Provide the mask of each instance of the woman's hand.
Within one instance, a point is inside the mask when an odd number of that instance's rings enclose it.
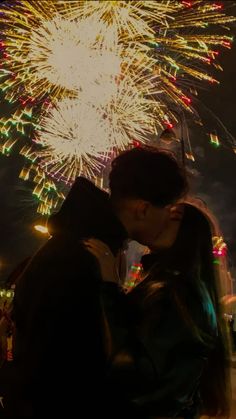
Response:
[[[102,277],[103,281],[110,282],[119,283],[120,281],[117,266],[116,259],[112,253],[109,247],[103,242],[97,239],[89,239],[83,241],[86,247],[97,259],[99,263]]]

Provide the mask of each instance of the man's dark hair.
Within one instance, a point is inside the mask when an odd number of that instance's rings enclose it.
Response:
[[[170,204],[185,194],[187,190],[187,182],[185,172],[178,164],[175,158],[168,152],[152,147],[142,146],[124,152],[114,159],[112,163],[112,167],[109,178],[111,194],[111,199],[117,202],[122,199],[127,198],[133,198],[142,199],[150,202],[154,205],[161,207]]]

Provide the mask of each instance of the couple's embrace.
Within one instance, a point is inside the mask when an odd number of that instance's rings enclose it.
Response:
[[[148,147],[140,147],[122,153],[113,161],[110,176],[110,194],[100,190],[83,177],[77,179],[58,213],[49,220],[50,239],[30,261],[18,282],[14,303],[13,316],[16,331],[10,390],[6,396],[6,412],[13,417],[41,418],[48,415],[55,416],[91,418],[95,415],[104,419],[127,418],[161,418],[172,417],[197,418],[201,414],[228,416],[228,389],[227,348],[217,289],[217,277],[213,263],[211,223],[200,209],[184,202],[187,189],[186,176],[173,157],[165,152]],[[121,256],[122,250],[129,239],[135,240],[149,248],[149,253],[143,257],[143,281],[127,295],[122,289]]]

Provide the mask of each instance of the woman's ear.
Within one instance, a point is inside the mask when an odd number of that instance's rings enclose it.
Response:
[[[181,221],[183,219],[184,211],[184,204],[180,203],[182,204],[177,204],[171,207],[170,210],[170,220],[175,221]]]

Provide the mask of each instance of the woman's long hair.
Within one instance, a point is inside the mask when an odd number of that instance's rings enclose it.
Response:
[[[186,324],[190,329],[196,339],[200,340],[210,347],[210,355],[201,380],[201,394],[203,406],[203,414],[216,417],[229,417],[230,407],[230,353],[227,326],[223,316],[220,300],[220,292],[219,265],[214,263],[212,237],[215,233],[213,230],[214,226],[208,214],[191,204],[185,204],[184,216],[180,226],[176,241],[170,249],[160,252],[157,264],[149,271],[148,276],[152,278],[148,286],[146,302],[155,299],[155,278],[169,282],[172,297],[179,312]],[[214,338],[198,320],[198,314],[188,296],[189,290],[198,296],[197,300],[201,303],[204,290],[210,298],[214,309],[212,314],[214,315],[217,331]],[[178,272],[177,276],[172,274]]]

